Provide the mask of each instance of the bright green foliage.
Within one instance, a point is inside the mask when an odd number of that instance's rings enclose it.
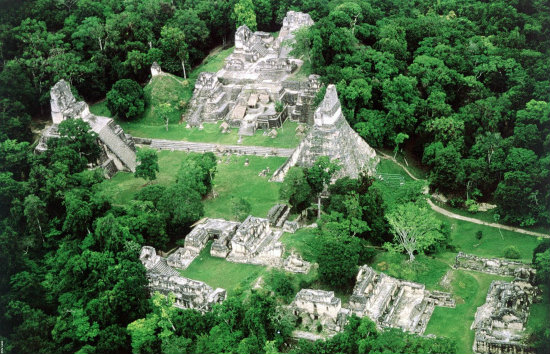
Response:
[[[507,247],[503,250],[503,254],[505,258],[513,259],[517,259],[521,258],[521,254],[519,251],[515,246],[512,245]]]
[[[234,197],[231,202],[231,207],[232,213],[235,219],[239,221],[244,221],[244,220],[249,214],[251,210],[251,206],[249,202],[245,199],[241,197]]]
[[[143,90],[137,82],[129,79],[123,79],[116,82],[107,94],[107,106],[112,114],[116,115],[120,118],[130,120],[134,119],[141,115],[144,111],[145,106],[144,99]]]
[[[431,211],[429,211],[424,207],[420,207],[412,203],[398,205],[386,215],[388,221],[392,228],[392,232],[394,235],[394,243],[385,243],[384,247],[391,251],[400,252],[405,251],[409,256],[409,260],[413,261],[415,257],[414,253],[422,253],[445,242],[445,236],[443,230],[443,223],[436,218]]]
[[[281,199],[287,200],[298,213],[308,207],[311,200],[311,188],[307,180],[303,169],[299,167],[291,167],[287,173],[279,192]]]
[[[339,224],[333,223],[325,224],[319,239],[320,244],[319,249],[319,254],[317,258],[319,266],[318,270],[320,280],[332,287],[341,288],[346,288],[352,286],[357,273],[360,250],[360,244],[359,239],[348,235],[345,229]]]
[[[236,28],[240,27],[242,25],[246,25],[250,30],[255,31],[257,30],[257,25],[255,9],[254,5],[252,0],[238,0],[235,4],[233,9],[232,18],[234,19]]]
[[[143,178],[147,180],[152,181],[156,179],[156,173],[159,172],[158,157],[156,150],[142,148],[138,150],[136,156],[136,161],[138,162],[134,176],[137,178]]]

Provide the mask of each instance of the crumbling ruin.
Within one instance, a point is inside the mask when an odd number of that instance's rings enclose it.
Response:
[[[317,75],[310,75],[309,79],[293,80],[289,78],[302,66],[302,61],[289,57],[290,49],[287,44],[293,37],[293,32],[301,27],[312,25],[313,22],[308,14],[290,11],[283,21],[283,26],[277,39],[267,32],[253,32],[245,25],[238,28],[235,34],[235,50],[225,61],[224,67],[216,73],[202,72],[197,79],[187,115],[184,117],[188,127],[202,127],[204,122],[216,122],[221,120],[227,123],[230,127],[239,128],[239,135],[253,135],[257,129],[269,129],[281,126],[286,119],[312,123],[312,113],[311,108],[315,96],[321,85]]]
[[[125,133],[119,125],[116,125],[113,119],[94,115],[90,113],[88,105],[82,101],[77,102],[71,91],[69,84],[65,80],[61,80],[51,88],[50,95],[51,111],[53,124],[44,131],[37,146],[34,150],[39,153],[46,151],[49,138],[54,139],[59,137],[58,128],[58,124],[67,119],[81,119],[89,123],[91,128],[98,136],[98,143],[101,148],[102,153],[97,164],[103,168],[108,178],[121,170],[134,172],[136,165],[136,158],[134,142],[131,136]]]
[[[478,353],[487,354],[491,353],[498,354],[504,353],[527,354],[535,353],[534,349],[524,343],[525,335],[525,328],[528,319],[530,306],[533,300],[534,292],[533,286],[526,281],[516,280],[512,282],[496,281],[492,282],[487,295],[485,304],[479,307],[476,312],[475,319],[471,327],[475,332],[475,337],[473,347],[473,352]]]
[[[289,169],[294,166],[311,167],[320,156],[327,156],[340,162],[341,168],[336,174],[335,179],[346,176],[357,178],[363,171],[373,176],[379,159],[373,149],[351,128],[343,115],[335,86],[329,85],[323,100],[315,112],[313,127],[301,142],[292,155],[280,168],[276,170],[271,181],[282,182]]]
[[[324,330],[331,332],[337,332],[342,330],[346,322],[349,311],[342,307],[341,300],[335,296],[333,291],[328,291],[309,289],[303,289],[298,292],[290,306],[290,308],[295,316],[301,317],[302,327],[308,327],[317,323],[322,325]]]
[[[428,291],[423,284],[405,281],[390,277],[383,273],[378,273],[365,264],[360,269],[357,276],[357,281],[350,299],[350,311],[360,317],[367,316],[375,322],[381,328],[388,327],[399,328],[408,332],[422,334],[425,330],[435,306],[454,307],[455,303],[450,294],[437,291]]]
[[[499,275],[502,276],[513,276],[516,278],[526,280],[532,283],[536,274],[536,270],[528,265],[520,262],[496,258],[486,258],[460,252],[459,252],[455,259],[454,269],[462,269],[478,271],[486,273]]]
[[[155,248],[144,246],[141,251],[140,255],[140,259],[147,271],[147,276],[149,283],[150,292],[158,292],[164,295],[174,294],[175,298],[174,306],[185,309],[187,308],[196,309],[202,312],[210,311],[213,305],[223,302],[226,298],[226,291],[221,288],[214,289],[205,283],[180,276],[178,272],[169,265],[165,259],[156,254]]]

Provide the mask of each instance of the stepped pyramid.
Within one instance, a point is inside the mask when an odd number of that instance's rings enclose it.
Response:
[[[51,111],[53,124],[43,132],[38,145],[36,146],[35,151],[39,153],[44,152],[47,148],[48,139],[60,137],[57,129],[59,123],[66,119],[81,119],[89,123],[92,130],[98,134],[98,143],[102,151],[102,154],[96,164],[104,169],[107,177],[110,177],[120,170],[134,172],[136,167],[136,153],[133,138],[129,135],[124,133],[121,127],[115,123],[113,119],[106,117],[97,116],[91,113],[87,104],[82,101],[77,101],[71,91],[69,84],[65,80],[61,80],[50,89],[51,105]]]
[[[290,157],[274,174],[271,181],[282,182],[289,169],[294,166],[309,167],[321,156],[328,156],[331,160],[338,159],[341,167],[334,178],[341,178],[345,176],[357,178],[362,170],[366,171],[369,175],[373,175],[379,159],[373,149],[351,128],[343,115],[335,86],[328,85],[324,99],[314,113],[314,125],[308,134],[302,141]]]

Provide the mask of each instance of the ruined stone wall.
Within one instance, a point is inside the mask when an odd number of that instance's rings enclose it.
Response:
[[[520,262],[496,258],[486,258],[460,252],[459,252],[455,259],[455,263],[454,268],[459,269],[473,270],[491,274],[494,274],[502,276],[512,276],[532,282],[536,273],[535,269],[528,265]]]

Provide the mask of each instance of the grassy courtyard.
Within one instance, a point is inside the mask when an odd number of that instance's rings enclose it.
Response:
[[[269,209],[278,202],[280,184],[268,182],[268,177],[259,177],[258,173],[269,166],[272,174],[286,159],[281,157],[228,156],[221,159],[217,167],[217,171],[214,181],[214,187],[217,197],[204,200],[205,216],[233,219],[231,211],[231,198],[236,197],[241,197],[247,200],[251,205],[251,215],[265,217]],[[145,186],[145,180],[141,178],[135,178],[132,173],[119,172],[111,179],[100,184],[101,191],[116,205],[122,205],[128,203],[141,188]],[[159,151],[159,172],[156,179],[153,183],[167,186],[175,182],[176,174],[186,153],[178,151]],[[243,166],[247,157],[249,161],[249,166]]]
[[[449,291],[454,295],[456,302],[456,308],[450,308],[436,307],[428,324],[425,334],[434,334],[438,336],[444,336],[455,339],[457,344],[457,353],[465,354],[472,353],[472,348],[474,337],[474,331],[469,329],[473,322],[476,310],[480,306],[484,303],[490,285],[493,280],[511,280],[511,278],[506,278],[482,273],[459,270],[452,270],[449,276],[451,279]]]
[[[229,295],[235,294],[240,289],[249,289],[260,275],[266,271],[266,267],[254,265],[229,262],[222,258],[212,257],[210,254],[211,242],[206,246],[199,255],[190,265],[187,269],[179,271],[183,276],[191,279],[203,281],[210,286],[214,288],[220,287],[226,289]]]
[[[271,207],[279,201],[279,193],[280,183],[273,183],[268,181],[269,177],[261,177],[257,175],[264,169],[270,168],[272,174],[287,159],[280,157],[269,157],[269,158],[254,156],[225,156],[218,165],[216,175],[214,179],[214,190],[218,195],[216,198],[204,200],[205,216],[229,219],[234,219],[231,210],[231,200],[235,197],[242,197],[250,203],[251,207],[251,214],[260,217],[266,217],[267,213]],[[249,161],[249,166],[244,165],[247,158]]]

